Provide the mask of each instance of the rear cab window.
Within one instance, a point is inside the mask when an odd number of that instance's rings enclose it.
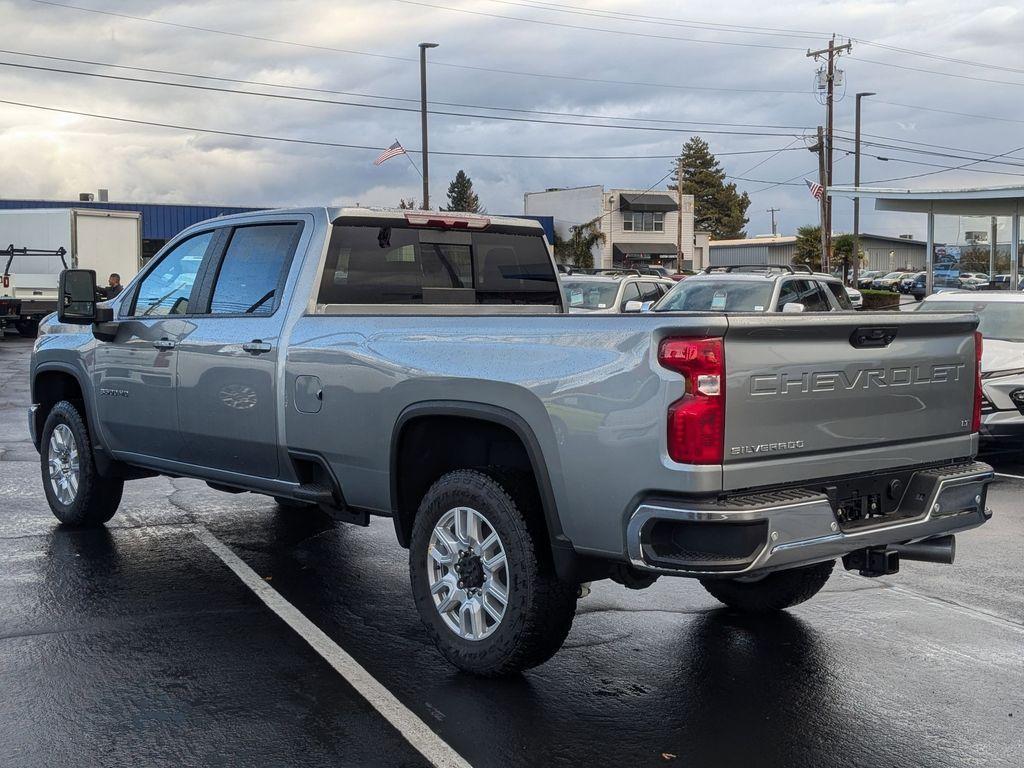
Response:
[[[409,226],[402,219],[382,219],[371,224],[346,224],[342,219],[333,226],[317,299],[317,305],[543,305],[561,308],[562,300],[558,279],[544,240],[540,234],[436,229]]]

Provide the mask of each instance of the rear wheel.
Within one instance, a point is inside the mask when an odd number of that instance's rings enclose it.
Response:
[[[51,510],[62,524],[78,527],[96,527],[109,521],[118,508],[123,490],[123,480],[105,478],[99,475],[94,462],[90,437],[83,418],[77,406],[69,401],[61,401],[55,405],[48,415],[42,432],[40,446],[41,467],[44,491]]]
[[[727,606],[749,613],[766,613],[784,609],[806,601],[820,591],[830,576],[834,566],[834,560],[772,573],[760,580],[751,582],[732,579],[702,579],[701,584],[711,595]]]
[[[518,491],[512,480],[475,470],[458,470],[444,475],[427,491],[419,507],[412,532],[410,551],[410,572],[414,598],[421,618],[436,646],[451,663],[467,672],[488,676],[509,675],[545,662],[560,648],[571,626],[576,607],[576,585],[558,579],[547,556],[547,540],[536,503],[529,493]]]

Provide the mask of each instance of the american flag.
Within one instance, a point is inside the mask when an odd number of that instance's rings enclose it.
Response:
[[[391,158],[401,155],[406,154],[406,150],[401,146],[400,142],[396,140],[393,144],[381,153],[374,162],[374,166],[379,166]]]
[[[824,192],[824,190],[821,184],[805,179],[805,182],[812,196],[821,202]]]

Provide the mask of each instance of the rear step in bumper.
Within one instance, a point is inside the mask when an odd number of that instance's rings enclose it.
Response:
[[[993,468],[979,461],[917,472],[912,483],[916,498],[906,503],[922,511],[911,517],[906,514],[861,527],[841,526],[825,493],[800,488],[731,499],[724,502],[684,502],[668,500],[651,500],[641,503],[629,518],[626,535],[629,558],[637,569],[665,574],[704,576],[754,575],[836,558],[857,549],[910,542],[961,531],[983,524],[988,518],[985,506],[987,485],[994,480]]]

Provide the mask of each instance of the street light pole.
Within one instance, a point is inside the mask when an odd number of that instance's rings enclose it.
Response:
[[[854,187],[860,187],[861,130],[861,101],[863,97],[877,95],[872,92],[862,92],[856,94],[855,101],[855,154]],[[855,196],[854,201],[853,242],[853,272],[852,281],[855,288],[857,284],[859,269],[859,231],[860,198]]]
[[[421,208],[429,211],[429,162],[427,116],[426,53],[427,48],[437,48],[439,43],[419,43],[420,57],[421,110],[421,137],[422,159],[422,175],[423,187]]]

